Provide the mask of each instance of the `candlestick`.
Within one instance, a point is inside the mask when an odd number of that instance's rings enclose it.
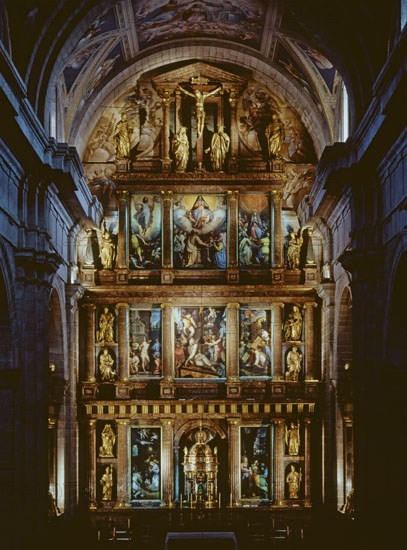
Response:
[[[221,507],[221,494],[219,491],[218,498],[218,505],[220,509]]]
[[[183,496],[181,493],[180,498],[180,509],[182,509],[183,505]]]

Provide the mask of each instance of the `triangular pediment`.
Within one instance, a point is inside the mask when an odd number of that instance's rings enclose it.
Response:
[[[200,62],[196,62],[167,72],[153,78],[152,80],[156,87],[161,88],[165,86],[172,87],[181,82],[188,82],[193,78],[198,77],[205,78],[210,82],[220,82],[226,87],[242,88],[246,84],[247,80],[215,66]]]

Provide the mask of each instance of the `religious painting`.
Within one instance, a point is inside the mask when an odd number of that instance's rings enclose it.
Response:
[[[238,240],[239,262],[240,267],[261,268],[265,268],[270,267],[270,250],[271,242],[270,219],[270,199],[268,195],[259,193],[257,194],[239,194],[239,201]]]
[[[161,267],[161,235],[162,213],[161,197],[158,195],[132,194],[130,200],[130,212],[129,216],[130,220],[129,264],[131,269],[155,269]]]
[[[161,308],[152,308],[147,310],[135,309],[130,309],[129,316],[129,373],[131,377],[139,377],[162,376],[162,356],[161,333]]]
[[[174,195],[173,222],[174,226],[173,237],[173,264],[175,268],[223,269],[227,267],[227,203],[225,194],[198,194]]]
[[[139,44],[143,48],[164,40],[170,40],[183,37],[208,36],[217,38],[233,40],[259,49],[265,15],[265,6],[261,0],[231,0],[221,3],[208,0],[133,0],[134,16],[137,35]]]
[[[297,45],[304,53],[315,67],[321,76],[330,92],[331,93],[333,92],[336,70],[332,63],[323,55],[318,51],[310,46],[304,43],[299,41],[294,41]]]
[[[113,69],[116,66],[120,64],[120,61],[123,62],[123,56],[120,43],[113,47],[113,48],[101,63],[98,64],[93,73],[89,79],[86,86],[84,97],[85,100],[89,98],[96,90]]]
[[[226,360],[226,311],[224,307],[210,307],[178,307],[174,309],[175,334],[174,351],[176,376],[183,378],[225,378]]]
[[[240,309],[240,328],[239,351],[239,358],[240,376],[247,376],[254,377],[271,375],[271,314],[270,310],[260,309],[252,309],[248,307]]]
[[[156,427],[133,427],[131,430],[131,500],[136,501],[140,501],[161,500],[161,429]]]
[[[271,468],[270,459],[270,426],[262,426],[260,427],[241,427],[240,432],[241,479],[241,499],[260,500],[269,500],[271,497],[271,485],[270,472]]]

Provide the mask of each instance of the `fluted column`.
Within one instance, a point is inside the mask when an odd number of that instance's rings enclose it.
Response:
[[[228,268],[238,268],[237,242],[238,222],[238,199],[239,193],[236,189],[232,191],[228,191],[229,221],[228,242]]]
[[[316,369],[315,360],[315,308],[317,307],[317,303],[313,302],[309,302],[304,304],[305,317],[304,321],[305,327],[305,376],[306,380],[315,380],[315,373]]]
[[[163,367],[162,379],[160,383],[160,393],[161,397],[172,398],[174,397],[174,378],[175,374],[174,369],[174,350],[173,327],[173,303],[161,303],[162,315],[162,369]]]
[[[174,133],[176,134],[179,130],[182,125],[182,120],[180,120],[179,115],[181,111],[181,94],[178,88],[175,92],[175,108]]]
[[[229,91],[229,99],[231,120],[230,131],[230,170],[236,170],[237,168],[238,144],[237,110],[237,105],[238,93],[234,88]]]
[[[226,349],[227,371],[227,377],[228,381],[237,381],[239,374],[238,370],[239,360],[238,329],[238,321],[239,303],[228,303],[226,309],[226,322],[227,330]]]
[[[131,483],[129,472],[129,458],[128,454],[129,444],[128,440],[129,434],[128,424],[129,426],[129,420],[125,419],[119,419],[117,423],[117,498],[117,503],[116,507],[124,507],[129,499]]]
[[[96,382],[95,373],[95,367],[96,369],[95,360],[95,316],[96,306],[93,304],[85,304],[81,307],[83,307],[86,314],[86,369],[85,380],[88,382]]]
[[[162,191],[163,212],[162,213],[163,226],[162,230],[163,256],[163,268],[172,268],[172,191]]]
[[[305,505],[311,506],[311,478],[310,473],[311,451],[311,420],[307,418],[308,419],[304,419],[305,432],[304,437],[304,480],[303,478],[304,486],[304,493]]]
[[[275,303],[271,304],[272,314],[272,326],[273,358],[273,368],[274,366],[273,378],[277,380],[282,380],[283,378],[282,344],[282,321],[284,304],[280,302]]]
[[[275,427],[275,431],[274,435],[275,439],[274,452],[274,476],[275,481],[274,485],[275,489],[274,500],[278,506],[282,506],[285,498],[284,492],[285,482],[284,452],[284,419],[275,419],[273,422]]]
[[[117,260],[116,264],[118,269],[126,269],[128,266],[126,250],[127,232],[127,203],[128,191],[118,191],[117,194],[118,198],[119,214],[119,226],[117,246]]]
[[[162,419],[163,438],[162,467],[162,480],[163,493],[162,498],[165,504],[171,507],[173,504],[174,496],[174,484],[173,480],[174,476],[173,441],[173,419]]]
[[[163,152],[162,157],[165,162],[170,160],[169,152],[170,140],[170,112],[171,92],[168,90],[161,90],[160,94],[162,102],[163,120],[163,137],[162,150]]]
[[[129,363],[128,359],[129,357],[128,334],[128,316],[129,304],[125,303],[118,303],[116,306],[118,314],[117,320],[118,332],[118,352],[119,366],[118,373],[120,381],[127,381],[129,378]]]
[[[90,419],[88,422],[87,431],[88,429],[88,470],[88,505],[90,509],[97,508],[96,483],[97,483],[96,476],[97,475],[96,468],[96,420]]]
[[[273,199],[274,215],[274,252],[273,267],[281,267],[283,263],[282,256],[282,191],[273,191],[272,194]]]
[[[230,485],[229,489],[230,493],[229,498],[226,502],[233,506],[238,505],[240,501],[240,462],[239,433],[240,419],[236,418],[227,418],[228,425],[229,449],[229,473]]]

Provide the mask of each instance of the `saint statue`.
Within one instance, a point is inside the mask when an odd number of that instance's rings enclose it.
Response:
[[[295,345],[290,351],[289,351],[287,355],[286,362],[287,369],[285,375],[286,381],[292,381],[297,382],[299,378],[299,374],[301,370],[301,366],[302,354]]]
[[[113,484],[113,465],[107,465],[105,471],[100,480],[100,484],[102,485],[102,500],[107,501],[112,500]]]
[[[102,444],[99,448],[99,457],[114,457],[114,445],[116,440],[116,436],[110,424],[106,424],[103,429],[101,435],[102,440]]]
[[[230,138],[224,131],[224,126],[220,126],[217,133],[216,131],[212,136],[210,148],[205,150],[207,153],[210,149],[210,155],[213,171],[222,171],[227,152],[229,151],[230,142]]]
[[[101,236],[100,249],[100,258],[103,269],[109,270],[113,269],[116,249],[115,250],[115,245],[112,239],[110,232],[105,228],[102,232]]]
[[[114,332],[113,327],[115,316],[109,311],[108,307],[105,307],[102,314],[100,315],[99,324],[99,329],[96,333],[96,338],[97,342],[103,342],[110,343],[114,342]]]
[[[117,122],[114,133],[113,138],[115,147],[116,155],[116,159],[120,159],[129,158],[130,154],[130,135],[132,131],[128,123],[127,116],[125,112],[121,114],[121,119]]]
[[[291,312],[288,315],[285,321],[283,326],[283,330],[285,341],[301,341],[302,327],[303,322],[301,313],[300,308],[296,305],[294,305]]]
[[[172,141],[172,148],[175,161],[175,166],[177,171],[183,172],[186,170],[189,157],[189,142],[188,137],[186,133],[187,127],[182,126],[177,133],[173,136]]]
[[[283,124],[277,114],[272,114],[272,120],[267,127],[265,132],[267,140],[268,146],[268,150],[270,159],[276,159],[280,158],[280,152],[284,139],[284,128]]]
[[[104,348],[100,356],[99,361],[99,370],[101,374],[102,381],[113,381],[117,373],[113,370],[114,360],[108,349],[109,348]]]
[[[296,234],[295,230],[290,230],[288,239],[287,252],[287,264],[290,269],[298,269],[300,264],[300,253],[303,240],[301,236]]]
[[[204,102],[206,98],[214,95],[220,91],[223,88],[220,86],[209,92],[202,92],[198,89],[195,89],[193,93],[183,88],[182,86],[178,85],[178,88],[185,94],[195,99],[196,105],[197,131],[198,137],[200,137],[203,133],[205,117]]]
[[[285,442],[287,446],[288,450],[288,454],[291,456],[298,456],[299,452],[300,440],[300,427],[299,422],[295,423],[291,421],[289,429],[286,425],[285,428]]]
[[[299,497],[301,481],[302,481],[302,476],[301,467],[299,473],[296,469],[294,464],[291,464],[290,471],[286,477],[286,481],[288,485],[288,491],[290,499],[298,499]]]

